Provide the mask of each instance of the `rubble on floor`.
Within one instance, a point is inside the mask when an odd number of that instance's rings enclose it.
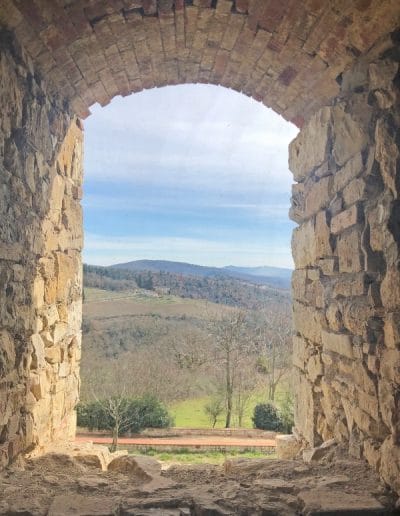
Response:
[[[22,460],[0,473],[0,514],[32,516],[128,516],[191,516],[258,515],[262,516],[319,515],[361,515],[395,514],[396,496],[381,484],[366,462],[347,458],[339,447],[335,446],[334,451],[317,460],[315,456],[309,463],[299,460],[245,459],[227,460],[223,466],[205,465],[175,465],[163,470],[160,463],[151,457],[135,456],[118,453],[112,455],[103,447],[71,445],[69,450],[58,450],[39,457]]]

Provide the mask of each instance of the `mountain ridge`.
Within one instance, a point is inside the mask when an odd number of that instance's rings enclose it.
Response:
[[[270,285],[275,287],[287,289],[290,285],[292,270],[290,269],[269,266],[247,267],[240,267],[231,265],[223,267],[215,267],[205,266],[183,262],[163,260],[133,260],[133,261],[111,265],[110,267],[113,268],[135,271],[166,272],[191,276],[209,277],[213,278],[220,277],[228,277],[241,280],[260,285]]]

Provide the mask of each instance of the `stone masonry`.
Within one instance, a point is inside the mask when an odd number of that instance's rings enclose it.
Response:
[[[104,106],[116,95],[126,95],[143,89],[173,84],[204,82],[221,85],[240,91],[262,102],[298,126],[320,107],[329,103],[339,92],[336,77],[359,56],[365,53],[378,39],[396,28],[400,21],[398,0],[23,0],[1,0],[0,5],[0,23],[12,29],[48,82],[49,90],[70,99],[75,113],[82,117],[87,117],[91,105],[97,102]]]
[[[74,435],[74,409],[78,394],[79,376],[81,309],[81,270],[80,251],[82,244],[82,225],[80,204],[81,186],[82,133],[79,121],[68,113],[61,102],[48,97],[43,82],[35,73],[31,63],[21,48],[13,42],[9,33],[2,31],[0,35],[0,100],[2,107],[0,122],[0,344],[0,464],[4,466],[21,451],[44,445],[60,437],[64,439]]]
[[[290,146],[290,167],[297,182],[293,187],[291,218],[301,225],[293,233],[292,247],[296,268],[293,276],[294,318],[294,361],[296,392],[296,430],[310,447],[330,439],[348,442],[350,454],[359,458],[363,456],[378,470],[385,481],[400,491],[400,250],[399,171],[400,163],[399,140],[400,133],[399,78],[400,43],[396,34],[393,41],[388,40],[357,63],[357,67],[341,76],[341,93],[332,105],[318,110]]]
[[[296,270],[293,277],[294,326],[294,375],[296,383],[296,433],[306,446],[312,447],[332,437],[346,444],[352,456],[364,457],[400,494],[400,348],[399,195],[400,181],[399,44],[400,8],[396,0],[4,0],[0,4],[0,465],[6,465],[21,453],[74,437],[74,409],[79,393],[82,223],[81,219],[82,131],[79,117],[86,117],[93,102],[105,105],[116,95],[168,84],[207,82],[233,88],[262,102],[303,129],[290,148],[290,166],[295,178],[291,216],[299,225],[292,238]]]

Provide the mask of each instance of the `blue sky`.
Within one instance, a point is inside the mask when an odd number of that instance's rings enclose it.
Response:
[[[85,148],[84,215],[85,237],[84,259],[86,263],[105,265],[139,259],[165,259],[215,266],[231,265],[248,266],[266,265],[292,267],[290,241],[293,224],[287,219],[292,178],[287,165],[287,146],[297,133],[297,129],[260,103],[234,91],[212,85],[181,85],[148,90],[123,98],[117,97],[106,107],[92,106],[92,114],[85,122]]]

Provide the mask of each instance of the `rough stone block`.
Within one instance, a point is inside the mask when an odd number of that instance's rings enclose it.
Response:
[[[293,317],[295,329],[304,337],[315,343],[321,343],[321,328],[327,324],[323,313],[315,308],[295,301],[293,305]]]
[[[400,312],[393,312],[395,313],[390,313],[386,315],[384,326],[385,345],[390,348],[397,348],[400,344]]]
[[[323,487],[310,490],[301,491],[298,496],[304,505],[304,513],[310,515],[321,516],[325,515],[356,514],[362,514],[366,516],[373,516],[379,514],[384,514],[385,508],[377,499],[372,496],[358,496],[353,494],[345,493],[340,489],[335,489]]]
[[[316,444],[316,419],[314,399],[315,395],[313,391],[313,384],[307,380],[306,376],[294,369],[293,382],[294,389],[297,394],[295,401],[294,408],[295,425],[297,429],[311,447]]]
[[[322,211],[317,214],[315,224],[315,258],[322,258],[327,256],[331,256],[333,253],[331,241],[331,234],[328,221],[328,215],[326,211]],[[310,265],[314,265],[315,262],[310,264]]]
[[[322,343],[324,351],[331,351],[351,359],[354,357],[353,352],[353,348],[351,338],[351,336],[346,334],[339,334],[326,331],[322,330],[321,334],[322,338]]]
[[[338,192],[342,190],[351,181],[363,172],[363,164],[362,155],[360,151],[355,156],[348,160],[346,164],[334,174],[334,191]]]
[[[357,224],[359,221],[359,209],[357,205],[353,205],[352,207],[338,214],[332,218],[331,223],[331,232],[335,235],[340,233],[350,227]]]
[[[342,167],[350,158],[362,151],[369,141],[367,134],[362,126],[353,119],[351,114],[346,112],[343,105],[338,105],[332,108],[333,128],[333,155],[337,164]]]
[[[278,435],[276,438],[276,451],[278,459],[291,460],[296,458],[300,451],[302,446],[301,441],[297,440],[294,435],[290,434],[291,435]]]
[[[293,231],[292,242],[292,253],[296,268],[304,268],[314,264],[316,255],[316,247],[314,223],[314,220],[309,220]]]
[[[304,338],[297,336],[293,336],[293,365],[294,365],[304,371],[305,369],[305,365],[308,360],[309,355],[310,351]]]
[[[295,180],[301,182],[316,168],[320,166],[326,159],[328,146],[331,116],[331,109],[326,107],[318,111],[302,129],[298,136],[291,143],[289,147],[289,167],[293,174]]]
[[[398,310],[400,302],[400,272],[396,266],[392,266],[387,269],[386,274],[382,282],[380,291],[382,302],[384,306],[387,310],[394,311]]]
[[[339,261],[339,273],[348,273],[359,272],[363,270],[363,256],[361,250],[361,232],[357,226],[355,229],[349,230],[339,236],[337,244],[337,249]]]
[[[307,219],[321,210],[328,207],[330,201],[332,196],[332,191],[333,178],[328,176],[320,179],[316,182],[306,183],[304,197],[305,197],[303,218]]]

